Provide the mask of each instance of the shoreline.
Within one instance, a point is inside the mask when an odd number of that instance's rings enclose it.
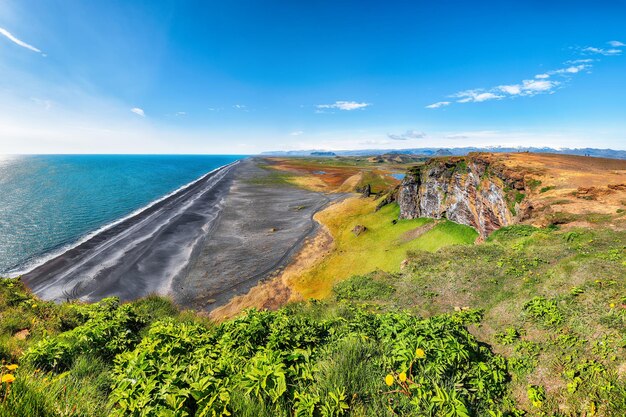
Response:
[[[136,216],[149,209],[155,205],[183,191],[206,178],[210,175],[218,171],[240,162],[242,160],[237,160],[212,170],[197,178],[158,198],[122,217],[106,224],[98,228],[79,237],[76,241],[50,250],[49,252],[34,258],[13,271],[9,271],[3,275],[8,278],[15,278],[29,274],[46,263],[87,242],[98,235]]]
[[[177,204],[193,203],[194,199],[200,192],[207,193],[202,187],[218,188],[212,191],[216,194],[223,194],[225,190],[223,178],[242,160],[238,160],[215,169],[195,180],[154,201],[130,214],[88,235],[70,248],[54,256],[50,256],[44,261],[21,276],[26,285],[36,294],[43,298],[58,301],[66,299],[82,299],[86,301],[93,301],[104,297],[102,296],[91,297],[86,294],[81,294],[80,286],[97,279],[99,274],[90,274],[77,271],[79,263],[90,262],[98,253],[89,253],[99,250],[105,250],[112,251],[112,245],[136,228],[140,229],[152,220],[156,220],[162,212],[169,209],[176,216]],[[129,294],[125,296],[123,287],[104,296],[117,295],[124,300],[139,298]],[[162,288],[152,286],[155,292],[163,294]]]
[[[126,217],[106,226],[69,249],[43,262],[22,276],[24,283],[40,298],[57,301],[74,299],[91,302],[113,295],[127,301],[154,294],[170,297],[179,307],[209,312],[228,303],[235,297],[246,293],[252,288],[282,273],[295,260],[307,241],[316,235],[320,225],[312,217],[331,203],[341,198],[343,194],[316,192],[285,184],[275,184],[267,180],[271,176],[258,158],[246,158],[216,169]]]
[[[174,279],[172,295],[176,304],[208,312],[228,303],[235,297],[246,293],[261,282],[282,272],[294,260],[308,238],[314,235],[320,226],[312,217],[332,202],[343,196],[339,194],[323,193],[303,189],[292,185],[264,183],[271,173],[260,167],[261,159],[251,158],[241,163],[233,174],[234,178],[229,192],[224,201],[224,207],[215,223],[211,225],[212,229],[206,236],[203,244],[197,247],[193,262],[188,265],[188,272]]]

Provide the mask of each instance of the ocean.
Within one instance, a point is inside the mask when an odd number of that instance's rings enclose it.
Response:
[[[242,158],[236,155],[37,155],[12,156],[0,155],[0,276],[14,276],[32,269],[48,259],[61,253],[102,230],[197,179],[217,168]]]

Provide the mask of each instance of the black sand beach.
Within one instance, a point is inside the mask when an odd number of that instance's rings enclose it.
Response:
[[[305,238],[314,233],[319,224],[313,220],[313,215],[331,201],[341,198],[341,194],[326,194],[314,192],[283,184],[273,185],[266,183],[262,180],[270,174],[264,169],[260,168],[254,159],[242,162],[233,173],[233,182],[223,204],[223,209],[207,239],[190,266],[188,273],[180,276],[174,280],[172,293],[178,304],[209,311],[227,302],[234,296],[245,293],[262,279],[285,266],[300,248]]]
[[[116,296],[123,300],[129,300],[155,293],[170,296],[181,306],[209,310],[228,301],[232,296],[245,292],[259,281],[287,263],[291,255],[298,250],[304,239],[315,230],[316,224],[312,219],[313,214],[330,201],[331,197],[282,184],[276,185],[258,180],[269,174],[258,166],[257,159],[247,159],[213,172],[188,187],[25,274],[22,279],[37,295],[45,299],[60,301],[68,299],[95,301],[108,296]]]

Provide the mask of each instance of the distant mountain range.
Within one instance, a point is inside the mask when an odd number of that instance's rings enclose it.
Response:
[[[384,149],[350,150],[331,151],[319,150],[277,151],[264,152],[260,155],[271,156],[315,156],[319,157],[324,156],[371,156],[383,154],[401,154],[431,156],[459,156],[466,155],[471,152],[507,152],[511,153],[520,152],[565,154],[620,159],[626,159],[626,150],[601,149],[593,148],[562,148],[538,147],[462,147],[460,148],[426,148],[396,149],[392,150]]]

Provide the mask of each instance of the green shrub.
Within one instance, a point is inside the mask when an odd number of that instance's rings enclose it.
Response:
[[[544,325],[546,327],[557,326],[563,322],[563,316],[555,300],[548,300],[543,297],[535,297],[524,305],[524,311],[528,316]]]
[[[55,336],[47,337],[32,346],[25,354],[23,361],[39,368],[60,370],[70,368],[75,357],[81,354],[91,354],[111,361],[115,355],[133,347],[140,340],[139,331],[145,324],[145,319],[138,316],[133,306],[128,304],[120,306],[117,298],[107,298],[98,303],[86,306],[78,305],[73,306],[78,317],[84,318],[84,323],[68,331]]]

